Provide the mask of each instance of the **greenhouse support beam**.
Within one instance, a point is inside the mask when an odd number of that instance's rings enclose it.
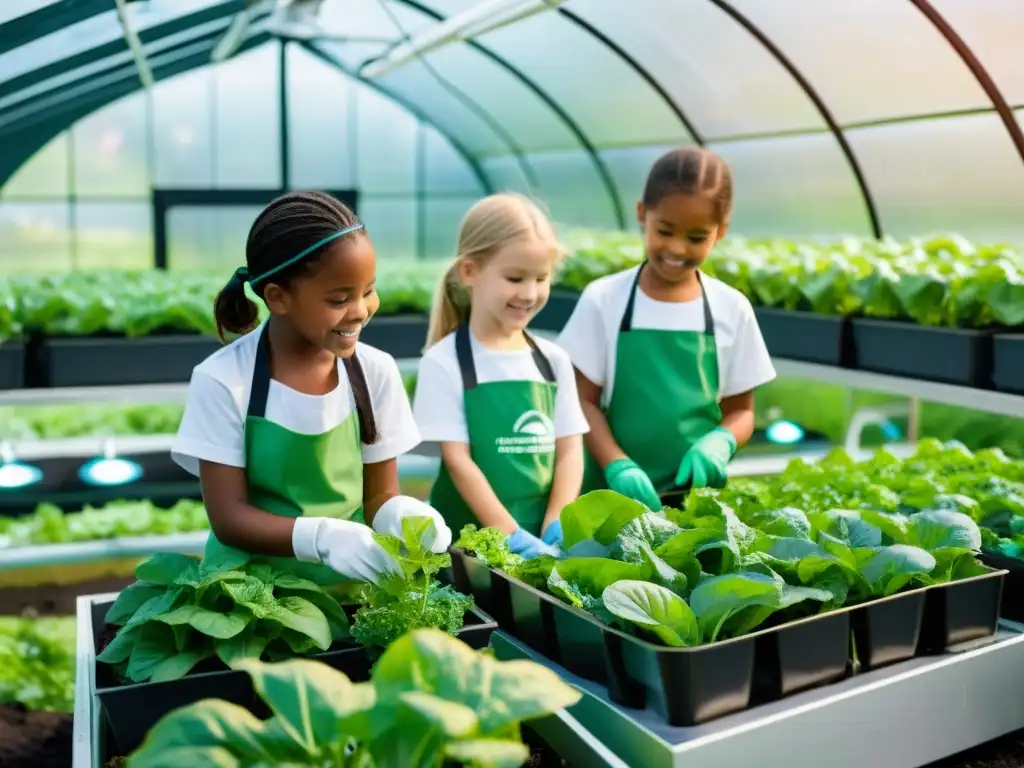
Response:
[[[306,51],[342,74],[359,82],[393,101],[419,121],[431,126],[449,141],[454,149],[467,164],[483,190],[484,194],[491,194],[496,190],[477,159],[461,141],[449,132],[428,114],[413,104],[396,91],[375,82],[365,80],[358,73],[331,54],[308,41],[302,41],[297,43]]]
[[[555,114],[577,141],[585,153],[589,156],[609,198],[616,226],[620,229],[626,229],[627,221],[618,188],[610,171],[594,145],[578,123],[554,98],[535,81],[520,70],[509,61],[488,47],[474,40],[467,40],[466,45],[480,53],[506,71],[516,80],[529,90]],[[441,23],[445,21],[444,15],[423,4],[420,0],[396,0]]]
[[[724,0],[708,0],[730,17],[756,39],[790,74],[815,106],[839,145],[861,190],[872,234],[876,238],[880,238],[883,232],[875,203],[864,173],[855,154],[844,133],[831,111],[811,83],[787,56],[782,51],[759,27],[736,8]]]
[[[0,40],[0,54],[4,53],[43,37],[111,10],[112,6],[110,0],[60,0],[42,8],[17,17],[3,24],[5,34]]]
[[[992,77],[967,43],[929,0],[910,0],[913,5],[927,18],[955,51],[971,72],[992,103],[1004,126],[1020,158],[1024,163],[1024,132],[1016,119],[1013,111]]]

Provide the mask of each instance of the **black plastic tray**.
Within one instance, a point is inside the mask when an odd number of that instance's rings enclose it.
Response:
[[[531,322],[530,327],[536,330],[558,332],[562,330],[573,312],[580,296],[578,292],[562,289],[556,289],[551,292],[548,302]]]
[[[405,315],[375,316],[365,327],[360,334],[360,341],[384,351],[398,359],[417,358],[421,356],[426,345],[429,320],[428,316],[423,314],[409,314]]]
[[[767,347],[772,357],[789,359],[832,366],[846,366],[852,361],[853,351],[851,327],[848,318],[765,307],[755,307],[755,314]]]
[[[457,588],[472,594],[479,604],[488,604],[501,629],[518,638],[576,675],[606,685],[612,700],[629,707],[652,707],[672,725],[695,725],[748,707],[760,701],[771,700],[842,678],[849,672],[850,610],[835,611],[698,648],[666,648],[608,626],[552,596],[487,566],[462,552],[453,549],[453,575]]]
[[[996,334],[993,338],[993,368],[992,377],[996,390],[1018,394],[1024,394],[1024,334]]]
[[[1024,623],[1024,562],[984,552],[979,558],[986,566],[1006,571],[1003,584],[999,613],[1001,617],[1017,622]]]
[[[990,331],[925,326],[912,323],[864,318],[855,318],[851,320],[857,368],[862,370],[979,388],[991,388],[993,335]]]
[[[997,629],[1006,570],[994,570],[989,573],[928,588],[926,598],[920,646],[920,653],[939,653],[959,644],[994,635]]]
[[[927,592],[927,588],[921,588],[879,599],[853,607],[851,618],[855,646],[861,670],[869,670],[909,659],[916,655],[921,636]]]
[[[108,665],[96,662],[96,694],[116,743],[116,754],[127,755],[140,746],[147,732],[162,718],[174,709],[208,698],[222,699],[248,709],[258,716],[266,716],[265,708],[253,688],[250,676],[243,671],[223,669],[192,674],[180,679],[157,683],[119,684]],[[340,646],[326,652],[306,657],[323,662],[344,673],[355,682],[363,682],[369,679],[372,662],[365,648]],[[475,649],[487,648],[491,634],[497,627],[492,618],[472,606],[466,615],[464,626],[455,633],[457,637]],[[101,636],[106,626],[105,617],[113,601],[94,604],[92,608],[94,647],[98,648]]]
[[[9,340],[0,342],[0,390],[19,389],[25,386],[25,344],[20,341]]]
[[[35,387],[65,387],[171,383],[184,383],[190,380],[193,368],[221,346],[219,340],[197,334],[155,334],[138,338],[116,337],[40,337],[34,340],[29,358],[28,385]]]

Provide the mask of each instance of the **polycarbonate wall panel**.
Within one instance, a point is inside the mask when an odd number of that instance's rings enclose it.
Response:
[[[478,198],[468,197],[438,198],[427,198],[423,205],[424,243],[424,254],[426,258],[451,260],[455,256],[458,236],[459,226],[464,215]]]
[[[149,193],[147,106],[144,98],[130,98],[116,102],[78,122],[72,130],[74,153],[73,181],[75,193],[80,197],[140,197]]]
[[[1008,102],[1015,106],[1024,105],[1024,11],[1020,0],[932,0],[932,4],[953,26],[985,67]]]
[[[681,145],[672,145],[633,147],[603,150],[600,154],[614,179],[622,204],[624,216],[630,229],[636,229],[635,204],[641,199],[648,174],[655,161],[664,153]]]
[[[847,135],[864,169],[876,200],[884,230],[898,237],[954,231],[970,238],[986,241],[1010,240],[1024,245],[1024,166],[997,115],[985,115],[928,120],[847,131]]]
[[[62,133],[37,152],[29,162],[21,166],[8,182],[0,191],[0,201],[10,198],[22,199],[66,197],[71,193],[69,168],[70,158],[69,133]]]
[[[288,125],[290,185],[305,188],[348,188],[354,185],[357,141],[352,129],[355,124],[354,97],[350,80],[334,68],[296,46],[289,46],[287,53],[287,83]]]
[[[227,274],[245,261],[245,243],[251,226],[261,209],[257,206],[239,206],[211,208],[183,206],[170,209],[167,215],[168,251],[168,268],[173,271]]]
[[[553,219],[559,224],[586,227],[616,228],[616,214],[611,200],[590,156],[581,151],[535,153],[527,158],[539,181],[539,188],[536,193],[548,208]]]
[[[685,111],[699,132],[709,138],[732,135],[821,127],[822,121],[814,106],[784,68],[746,31],[721,10],[706,0],[631,0],[627,7],[622,0],[589,0],[569,7],[633,55],[662,85]],[[766,3],[784,18],[790,17],[777,2]]]
[[[989,106],[989,100],[959,56],[925,16],[909,0],[857,0],[853,2],[823,2],[819,0],[784,0],[768,3],[758,0],[731,0],[733,4],[759,26],[783,50],[817,90],[841,124]]]
[[[427,195],[438,194],[448,195],[453,194],[484,194],[480,181],[463,158],[457,154],[450,143],[430,126],[422,126],[425,157],[425,168],[424,191]]]
[[[413,198],[399,199],[375,198],[370,197],[360,200],[360,219],[365,222],[367,231],[372,239],[378,260],[408,260],[416,257],[418,245],[418,220],[417,201]]]
[[[531,195],[533,188],[524,169],[524,163],[529,164],[529,160],[513,156],[496,156],[484,159],[481,164],[485,174],[489,179],[493,188],[497,191],[515,191]]]
[[[211,108],[213,89],[213,72],[209,69],[200,69],[159,83],[151,92],[154,161],[154,186],[168,188],[197,187],[210,188],[216,179],[216,150],[213,132],[215,117]],[[135,101],[141,101],[135,97],[129,97]]]
[[[21,272],[42,270],[51,271],[64,271],[71,268],[73,262],[71,256],[72,237],[68,204],[65,200],[52,202],[16,202],[4,201],[0,206],[0,256],[3,273]]]
[[[277,45],[266,45],[228,60],[215,68],[215,136],[216,186],[232,188],[245,187],[267,188],[280,186],[282,182],[277,148],[280,142],[278,90],[279,86],[278,49]]]
[[[153,245],[152,207],[148,201],[130,202],[112,202],[78,201],[73,203],[72,213],[74,225],[76,267],[82,269],[112,268],[129,269],[143,269],[151,266]]]
[[[871,235],[870,228],[863,197],[846,160],[832,134],[816,135],[728,142],[708,146],[730,165],[734,178],[734,210],[731,232],[747,236],[810,237],[833,238],[841,234]]]
[[[394,103],[375,92],[360,88],[357,99],[357,149],[359,160],[358,177],[363,195],[396,194],[413,195],[416,191],[416,163],[418,122]]]
[[[541,86],[583,127],[590,141],[597,146],[652,143],[690,140],[688,132],[666,103],[642,77],[601,41],[560,14],[548,12],[480,37],[480,42],[499,53]],[[434,2],[435,6],[451,6],[450,2]]]

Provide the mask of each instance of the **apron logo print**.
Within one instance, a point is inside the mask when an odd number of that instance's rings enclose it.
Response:
[[[544,453],[553,451],[555,444],[555,431],[553,422],[546,414],[537,410],[529,410],[520,415],[512,427],[512,436],[506,437],[497,437],[495,442],[498,453],[508,454],[513,453]]]

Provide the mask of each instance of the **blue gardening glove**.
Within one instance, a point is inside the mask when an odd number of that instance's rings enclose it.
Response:
[[[623,458],[612,462],[605,468],[604,473],[606,482],[611,490],[638,501],[654,511],[660,511],[662,507],[659,496],[649,476],[631,459]]]
[[[527,560],[546,555],[554,557],[559,556],[559,551],[545,543],[540,539],[521,528],[517,528],[508,538],[509,550],[514,554],[520,555]]]
[[[560,520],[553,520],[542,533],[542,542],[552,547],[560,548],[563,541],[563,534]]]
[[[736,439],[730,431],[723,427],[717,427],[698,440],[685,455],[675,478],[676,485],[684,486],[688,483],[695,488],[707,487],[722,488],[726,483],[728,463],[734,455],[737,449]]]

